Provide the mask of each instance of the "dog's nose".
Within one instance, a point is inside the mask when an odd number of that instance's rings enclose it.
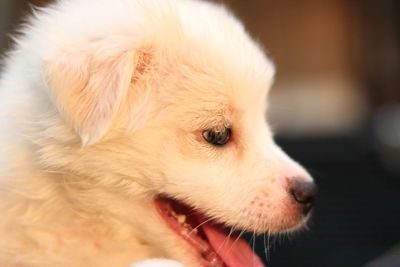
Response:
[[[301,179],[297,179],[295,178],[290,180],[289,187],[289,191],[295,201],[303,206],[303,214],[306,215],[310,211],[313,206],[314,202],[318,189],[317,185],[313,182],[309,182],[301,181]]]

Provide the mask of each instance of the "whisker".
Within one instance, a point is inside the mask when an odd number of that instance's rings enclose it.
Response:
[[[267,260],[268,260],[268,251],[266,243],[266,234],[264,231],[263,235],[263,239],[264,253]]]
[[[189,235],[193,233],[195,231],[200,227],[206,223],[212,220],[214,218],[210,218],[206,220],[201,223],[194,228],[189,232]]]
[[[240,239],[243,234],[244,234],[245,230],[241,230],[241,231],[238,236],[232,244],[228,250],[228,252],[233,249],[234,246],[236,242]]]
[[[231,226],[230,231],[227,237],[225,237],[224,241],[222,243],[216,251],[217,255],[218,254],[220,250],[225,244],[227,240],[229,240],[231,235],[234,231],[234,227],[232,227]]]
[[[252,242],[252,246],[253,254],[255,254],[255,231],[253,231]],[[253,266],[255,266],[255,257],[253,257]]]
[[[271,245],[271,241],[270,240],[271,236],[270,232],[267,232],[267,242],[266,253],[266,257],[268,261],[270,258]]]

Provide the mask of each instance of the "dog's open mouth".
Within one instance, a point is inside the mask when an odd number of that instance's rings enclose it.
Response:
[[[160,197],[155,200],[155,204],[161,216],[170,228],[172,229],[192,247],[197,251],[202,262],[202,265],[206,267],[263,267],[264,265],[257,255],[253,251],[247,243],[236,234],[231,232],[222,226],[213,222],[197,211],[177,201],[164,197]]]

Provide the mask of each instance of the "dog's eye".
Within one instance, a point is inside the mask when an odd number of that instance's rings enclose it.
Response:
[[[204,139],[209,143],[216,146],[222,146],[226,144],[229,140],[231,136],[231,132],[232,132],[230,128],[223,127],[221,128],[216,128],[204,131],[203,134]]]

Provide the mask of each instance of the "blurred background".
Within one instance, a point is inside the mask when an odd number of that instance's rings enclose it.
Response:
[[[276,82],[271,92],[269,118],[275,130],[278,143],[294,158],[304,165],[313,175],[320,187],[319,198],[307,231],[280,238],[271,238],[269,242],[270,248],[266,261],[268,267],[325,266],[400,266],[400,1],[396,0],[235,0],[226,0],[222,2],[230,7],[245,24],[250,32],[264,47],[277,66]],[[28,12],[28,4],[45,5],[52,1],[28,1],[0,0],[0,52],[4,53],[11,42],[8,35]],[[256,243],[256,250],[264,259],[264,241],[261,236]]]

